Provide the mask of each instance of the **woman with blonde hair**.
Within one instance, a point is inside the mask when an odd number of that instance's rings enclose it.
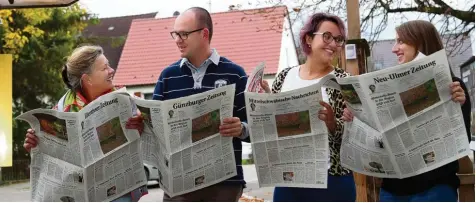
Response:
[[[456,175],[459,167],[458,160],[433,170],[419,175],[403,179],[383,179],[382,186],[380,193],[380,201],[384,202],[389,201],[425,202],[430,201],[447,202],[445,201],[456,202],[458,199],[457,190],[460,184],[459,179]],[[403,64],[414,60],[419,54],[430,55],[445,48],[438,32],[434,26],[430,22],[421,20],[415,20],[404,23],[396,28],[396,42],[391,51],[397,56],[398,64]],[[468,92],[466,87],[461,79],[456,77],[450,67],[450,71],[453,82],[450,86],[452,93],[452,100],[460,104],[463,112],[463,117],[469,141],[470,138],[470,118],[471,106]],[[351,112],[345,109],[343,119],[346,121],[351,121],[353,117]]]
[[[107,59],[103,53],[103,49],[98,46],[93,46],[87,45],[76,48],[68,59],[62,70],[63,81],[69,90],[65,94],[53,108],[62,112],[77,112],[94,100],[103,95],[115,90],[112,80],[115,72],[113,68],[111,68]],[[147,187],[145,185],[113,201],[123,202],[138,201],[144,195],[148,193]],[[126,124],[126,128],[131,129],[137,129],[141,135],[143,128],[143,124],[140,112],[133,110],[134,117],[130,118]],[[27,132],[24,147],[28,152],[38,145],[38,139],[33,129],[28,129]]]

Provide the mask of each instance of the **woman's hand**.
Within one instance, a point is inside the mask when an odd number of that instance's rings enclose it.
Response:
[[[138,130],[140,135],[141,135],[144,129],[144,124],[143,120],[144,120],[139,110],[137,115],[130,118],[128,120],[126,124],[126,128],[129,129],[136,129]]]
[[[271,93],[271,90],[267,81],[266,80],[262,80],[261,83],[262,88],[264,89],[266,93]]]
[[[320,119],[325,122],[328,129],[330,133],[334,134],[335,133],[336,125],[336,120],[335,115],[331,106],[328,104],[322,101],[320,101],[320,103],[324,108],[320,110],[319,109],[318,115],[319,119]]]
[[[23,145],[27,152],[30,152],[32,148],[34,148],[38,145],[38,141],[39,141],[37,136],[36,135],[34,130],[32,129],[28,129],[26,135],[25,142],[24,140],[24,145]]]
[[[451,93],[452,95],[452,99],[453,101],[461,104],[461,105],[465,103],[466,99],[464,91],[459,82],[454,82],[450,84]]]
[[[351,122],[352,121],[354,116],[350,110],[347,109],[349,108],[345,108],[343,114],[342,119],[347,122]]]

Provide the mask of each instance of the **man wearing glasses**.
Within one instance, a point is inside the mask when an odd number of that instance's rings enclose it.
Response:
[[[242,159],[241,154],[242,146],[240,141],[245,141],[249,142],[248,129],[246,122],[246,114],[244,94],[247,78],[243,68],[224,57],[221,57],[216,50],[210,48],[210,44],[213,34],[213,26],[211,17],[207,10],[198,7],[194,7],[187,10],[176,18],[173,30],[170,34],[179,49],[182,58],[164,69],[159,78],[154,91],[153,100],[165,100],[178,98],[204,92],[224,85],[235,84],[236,89],[235,94],[233,117],[229,118],[224,118],[223,122],[220,126],[220,134],[223,136],[229,136],[233,137],[233,145],[238,175],[222,182],[193,192],[171,198],[165,193],[163,201],[218,201],[223,202],[238,201],[241,196],[245,182],[243,178],[243,170],[241,166]]]

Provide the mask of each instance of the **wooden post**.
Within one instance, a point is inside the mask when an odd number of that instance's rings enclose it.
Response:
[[[359,4],[359,0],[346,0],[347,14],[348,39],[360,39],[361,35],[360,34],[360,21]],[[358,75],[359,73],[358,60],[356,59],[348,59],[350,60],[346,60],[345,70],[351,74],[352,75]],[[343,59],[345,60],[345,54]]]
[[[469,157],[469,155],[458,160],[459,166],[459,170],[457,174],[460,180],[459,194],[458,196],[459,202],[474,202],[475,200],[475,176],[473,164],[474,166],[474,164]]]
[[[359,4],[359,0],[346,0],[347,14],[348,39],[360,39],[360,21]],[[356,201],[361,202],[368,202],[367,193],[368,193],[367,188],[367,178],[365,175],[353,172],[354,178],[356,186],[356,195],[357,193]],[[352,75],[358,75],[359,71],[358,60],[356,59],[352,59],[346,60],[345,55],[345,49],[343,49],[343,54],[342,58],[345,63],[344,67],[346,71]]]

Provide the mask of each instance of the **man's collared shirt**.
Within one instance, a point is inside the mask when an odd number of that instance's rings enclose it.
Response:
[[[185,64],[191,71],[194,81],[194,89],[200,89],[202,86],[202,81],[205,75],[207,69],[209,65],[213,63],[214,64],[218,66],[220,60],[220,56],[216,50],[217,49],[212,49],[212,52],[209,58],[204,61],[199,67],[196,67],[185,58],[182,58],[182,59],[180,63],[180,67],[183,68]]]
[[[216,50],[217,49],[212,49],[212,52],[209,58],[204,61],[198,68],[193,65],[187,58],[182,58],[179,64],[180,68],[184,68],[184,65],[188,67],[191,71],[194,82],[194,89],[198,89],[202,88],[202,81],[205,75],[206,71],[210,64],[214,63],[217,67],[220,61],[220,56]],[[246,122],[242,122],[242,134],[239,139],[245,139],[249,136],[249,132],[248,125]]]

